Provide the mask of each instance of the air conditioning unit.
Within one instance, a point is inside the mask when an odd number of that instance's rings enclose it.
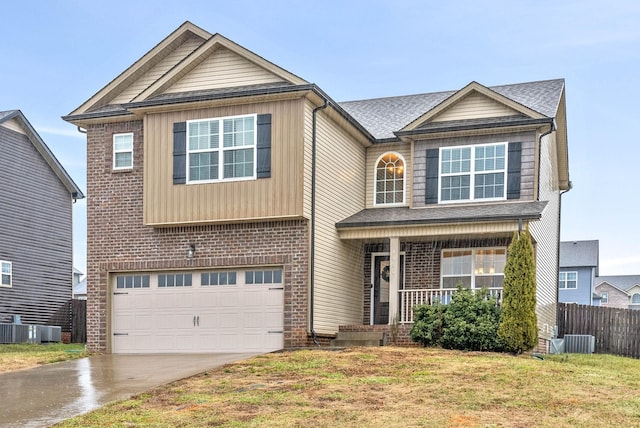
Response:
[[[594,353],[595,347],[595,337],[591,335],[564,335],[564,345],[566,353],[580,353],[587,354]]]
[[[564,340],[563,338],[557,339],[559,338],[555,338],[550,340],[549,353],[552,354],[561,354],[565,352],[565,347]]]

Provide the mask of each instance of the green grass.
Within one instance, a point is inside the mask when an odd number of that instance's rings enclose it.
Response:
[[[517,357],[503,354],[453,351],[438,349],[381,347],[348,349],[341,352],[319,350],[276,353],[260,356],[161,387],[61,423],[58,427],[194,427],[209,426],[232,427],[396,427],[413,426],[436,427],[627,427],[640,426],[640,360],[602,355],[575,355],[547,356],[542,361],[523,354]]]
[[[83,344],[64,344],[60,343],[44,344],[0,344],[0,373],[34,367],[40,365],[47,364],[80,358],[84,357],[88,355]]]

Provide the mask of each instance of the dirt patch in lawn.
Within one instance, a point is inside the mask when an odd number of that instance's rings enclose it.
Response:
[[[576,356],[547,358],[543,360],[522,356],[426,349],[385,347],[381,348],[355,348],[342,351],[301,351],[269,354],[225,366],[219,369],[161,387],[61,424],[65,427],[86,426],[276,426],[319,427],[350,426],[367,427],[390,426],[477,427],[499,426],[512,427],[549,426],[640,426],[640,361],[608,356]]]

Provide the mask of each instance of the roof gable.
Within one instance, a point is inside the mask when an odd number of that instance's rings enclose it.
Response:
[[[146,77],[160,72],[162,67],[158,67],[159,64],[167,64],[169,58],[173,57],[171,68],[184,59],[189,52],[184,52],[184,44],[199,46],[211,37],[211,34],[187,21],[179,27],[138,60],[70,114],[77,115],[102,107],[114,101],[117,97],[126,98],[130,96],[133,98],[134,94],[122,95],[132,87],[139,87]]]
[[[47,164],[69,192],[74,199],[81,199],[85,197],[81,190],[69,175],[45,143],[37,133],[20,110],[9,110],[11,111],[0,112],[0,126],[16,131],[16,127],[20,127],[22,132],[18,131],[29,139],[35,148],[40,154]]]
[[[189,22],[186,22],[68,116],[76,116],[96,111],[104,111],[125,112],[118,105],[145,101],[164,94],[178,93],[264,84],[282,83],[287,84],[304,84],[308,83],[299,77],[268,61],[219,34],[212,35]]]
[[[469,119],[475,119],[491,117],[520,116],[539,119],[545,116],[521,104],[476,82],[472,82],[408,124],[400,131],[411,131],[419,128],[425,123],[430,122]]]

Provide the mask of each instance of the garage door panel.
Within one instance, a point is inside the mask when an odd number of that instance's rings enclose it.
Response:
[[[263,352],[281,349],[284,343],[283,327],[284,323],[283,309],[284,305],[283,290],[278,284],[273,287],[258,284],[244,285],[244,273],[237,271],[238,285],[200,285],[200,272],[191,272],[194,279],[191,287],[157,287],[156,274],[147,274],[151,279],[149,288],[115,290],[112,302],[112,329],[120,335],[113,337],[113,352],[125,353],[182,352]]]

